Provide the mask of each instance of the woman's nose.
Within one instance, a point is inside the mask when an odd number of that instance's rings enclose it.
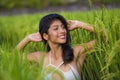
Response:
[[[61,27],[60,26],[60,30],[58,31],[62,32],[66,32],[66,29]]]

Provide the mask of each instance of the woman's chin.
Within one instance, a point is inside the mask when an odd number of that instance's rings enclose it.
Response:
[[[67,42],[65,41],[61,41],[60,44],[65,44]]]

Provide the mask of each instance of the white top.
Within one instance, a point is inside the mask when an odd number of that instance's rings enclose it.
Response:
[[[57,66],[53,65],[51,62],[51,53],[49,56],[49,63],[45,69],[43,70],[47,70],[49,67],[49,71],[48,69],[47,74],[45,74],[44,80],[53,80],[52,77],[55,72],[61,75],[60,76],[61,77],[63,78],[60,80],[81,80],[81,78],[79,74],[75,68],[71,65],[69,63],[70,69],[70,70],[66,72],[65,72],[58,68],[64,63],[63,61]],[[46,72],[44,71],[43,71],[44,73]],[[50,67],[51,67],[51,68],[50,69]],[[61,74],[61,73],[62,73],[63,74]]]

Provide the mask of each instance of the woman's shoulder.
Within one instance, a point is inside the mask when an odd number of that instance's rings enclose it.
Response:
[[[37,51],[38,52],[33,52],[28,54],[28,55],[37,56],[41,56],[43,52]]]
[[[84,51],[84,47],[82,45],[78,45],[73,47],[73,52],[75,57],[78,57],[79,53],[83,53]]]
[[[44,52],[36,51],[38,52],[33,52],[28,54],[27,57],[28,60],[30,61],[34,61],[39,62],[41,57],[43,56]]]

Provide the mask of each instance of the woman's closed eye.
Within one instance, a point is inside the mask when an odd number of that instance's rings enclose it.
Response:
[[[54,30],[58,30],[58,27],[57,26],[52,29]]]
[[[53,27],[53,30],[57,30],[61,27],[63,29],[65,29],[65,27],[62,23],[61,25],[57,25]]]

